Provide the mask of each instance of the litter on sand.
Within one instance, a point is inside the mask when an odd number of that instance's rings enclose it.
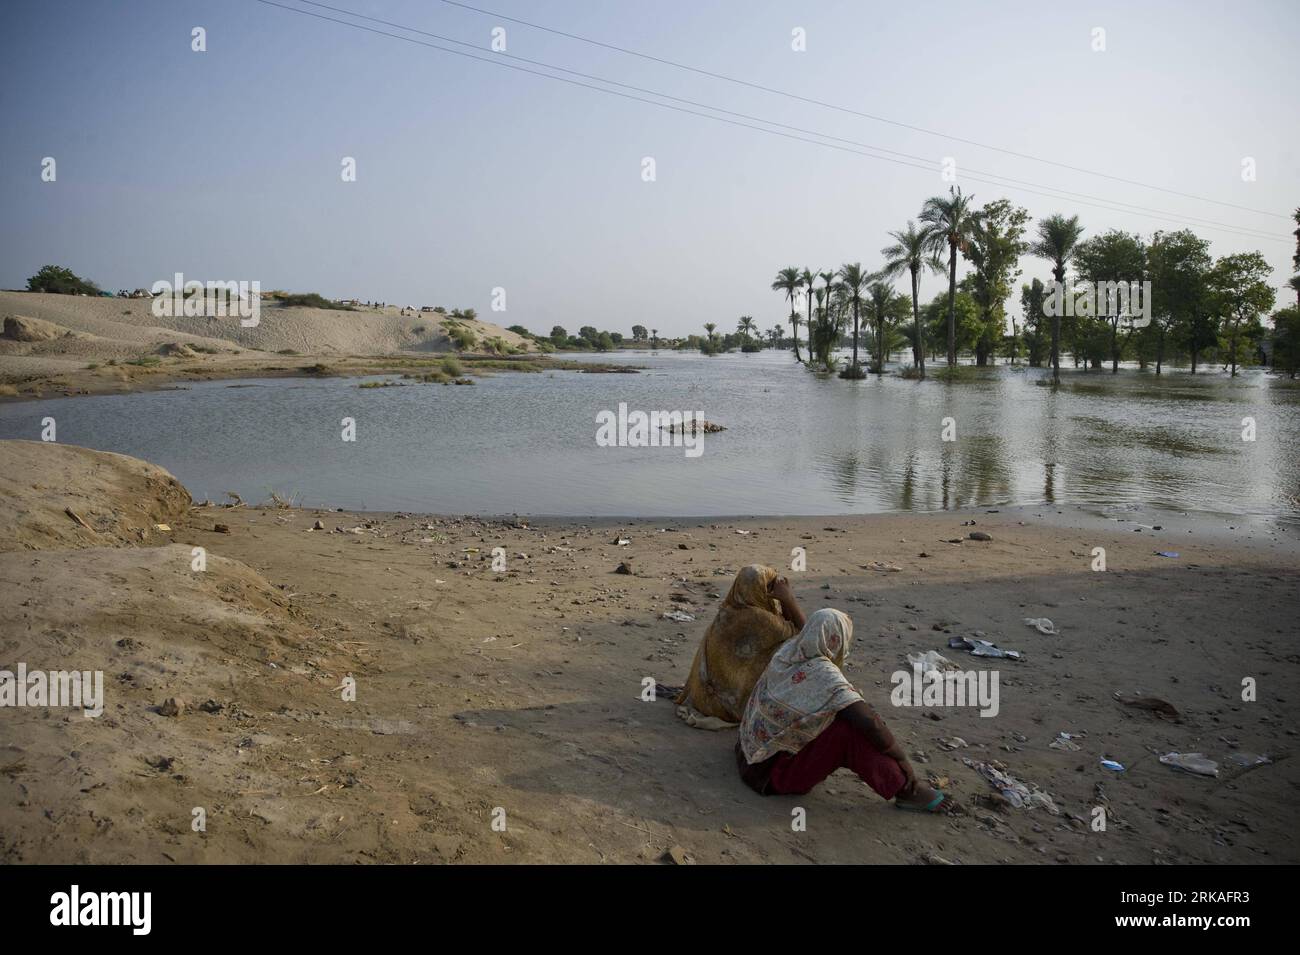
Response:
[[[1233,752],[1227,757],[1228,761],[1240,770],[1247,770],[1273,763],[1272,759],[1266,755],[1247,752]]]
[[[686,622],[691,622],[696,619],[694,615],[678,610],[671,610],[661,614],[661,619],[670,620],[683,623]]]
[[[923,653],[907,654],[907,660],[914,669],[919,669],[923,674],[933,671],[944,671],[961,669],[956,663],[944,657],[936,651],[932,650]]]
[[[1001,649],[989,641],[972,637],[967,638],[953,637],[949,641],[948,645],[950,649],[959,649],[968,651],[972,656],[992,658],[1004,658],[1017,661],[1021,659],[1021,651]]]
[[[1075,752],[1080,750],[1080,746],[1074,740],[1083,738],[1087,735],[1084,733],[1072,733],[1060,732],[1054,740],[1049,744],[1049,748],[1069,752]]]
[[[1101,767],[1108,770],[1116,772],[1122,772],[1126,769],[1122,764],[1116,761],[1108,759],[1101,759],[1100,762]]]
[[[1041,633],[1048,635],[1058,635],[1060,632],[1049,618],[1043,617],[1041,618],[1024,618],[1024,623],[1033,627]]]
[[[1180,713],[1173,705],[1161,699],[1153,697],[1128,697],[1116,692],[1113,697],[1123,705],[1148,710],[1163,718],[1171,719],[1176,721],[1180,719]]]
[[[1212,777],[1216,777],[1220,774],[1218,764],[1201,753],[1181,753],[1171,752],[1159,757],[1161,763],[1192,774]]]
[[[1036,788],[1031,788],[995,765],[963,757],[964,763],[981,774],[1014,808],[1045,808],[1051,815],[1059,815],[1060,811],[1049,794]]]
[[[1154,552],[1156,556],[1160,556],[1166,558],[1177,558],[1180,556],[1178,552],[1164,551],[1158,551]]]

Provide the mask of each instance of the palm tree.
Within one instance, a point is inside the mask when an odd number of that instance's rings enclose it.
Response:
[[[811,341],[813,326],[812,304],[814,295],[814,274],[806,267],[800,275],[800,282],[802,287],[806,289],[808,312],[806,323],[808,331],[808,335],[810,358],[812,350]]]
[[[716,323],[711,322],[703,324],[708,334],[708,338],[711,342],[713,340],[716,327]]]
[[[933,197],[925,201],[920,217],[928,237],[927,248],[937,256],[947,247],[948,254],[949,287],[948,308],[948,347],[947,364],[952,368],[956,363],[955,306],[956,283],[956,261],[958,250],[965,251],[979,214],[972,207],[974,196],[964,196],[958,187],[950,187],[949,197]]]
[[[873,281],[868,290],[867,312],[875,329],[875,354],[876,374],[882,374],[885,360],[886,330],[891,307],[894,303],[895,293],[891,286],[881,281]]]
[[[1054,278],[1057,284],[1057,295],[1065,295],[1064,284],[1067,264],[1075,252],[1083,231],[1077,215],[1067,218],[1060,214],[1054,214],[1038,222],[1038,238],[1030,247],[1031,254],[1052,261]],[[1053,310],[1051,340],[1051,358],[1054,382],[1059,382],[1060,313],[1062,309],[1058,307]]]
[[[783,326],[779,325],[773,327],[768,333],[772,348],[775,349],[779,347],[780,341],[783,334]]]
[[[652,337],[652,349],[657,348],[657,329],[651,329]]]
[[[791,306],[792,324],[794,328],[794,349],[797,362],[802,360],[799,351],[797,331],[797,323],[792,319],[795,313],[794,306],[794,298],[796,291],[803,285],[799,270],[795,267],[788,267],[779,271],[771,286],[772,290],[785,292]]]
[[[853,342],[852,375],[858,376],[858,346],[860,310],[863,290],[872,277],[869,273],[864,272],[860,263],[847,263],[840,268],[838,274],[848,302],[853,308]]]
[[[929,250],[926,229],[918,230],[910,219],[906,230],[888,233],[896,242],[881,251],[886,260],[882,273],[884,277],[895,278],[905,270],[910,273],[913,320],[913,350],[914,362],[921,378],[925,378],[925,345],[919,312],[919,274],[924,267],[936,273],[943,272],[943,266]]]
[[[737,331],[743,337],[746,343],[748,343],[750,336],[756,329],[754,319],[750,316],[743,316],[738,320]]]

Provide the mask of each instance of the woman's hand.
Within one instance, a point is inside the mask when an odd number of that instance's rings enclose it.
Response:
[[[798,629],[802,629],[806,623],[806,619],[794,596],[793,591],[787,579],[783,577],[777,577],[769,586],[769,593],[780,603],[782,615]]]
[[[884,754],[896,761],[905,778],[903,792],[908,793],[914,790],[917,780],[915,770],[907,757],[899,747],[895,746]]]
[[[772,582],[769,588],[772,595],[783,604],[794,599],[794,595],[787,578],[783,577],[777,577]]]

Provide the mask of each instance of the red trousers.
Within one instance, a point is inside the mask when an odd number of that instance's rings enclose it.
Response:
[[[766,789],[770,794],[797,795],[806,793],[841,767],[851,769],[878,794],[886,800],[894,798],[905,784],[905,778],[897,762],[879,751],[860,730],[854,727],[841,713],[823,732],[796,754],[780,753],[771,758],[771,767]]]

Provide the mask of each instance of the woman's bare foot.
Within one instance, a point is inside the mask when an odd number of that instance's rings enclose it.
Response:
[[[955,806],[950,798],[938,790],[917,780],[896,795],[895,802],[900,808],[913,811],[948,812]]]

